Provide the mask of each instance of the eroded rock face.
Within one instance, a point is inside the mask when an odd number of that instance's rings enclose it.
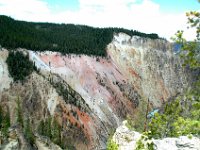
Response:
[[[0,49],[0,96],[2,92],[2,91],[7,88],[9,88],[9,85],[12,80],[13,79],[9,77],[8,68],[7,69],[6,59],[8,55],[8,51],[5,49]]]
[[[172,46],[169,42],[159,39],[155,40],[138,37],[137,36],[131,37],[124,34],[119,34],[114,36],[113,42],[108,45],[107,51],[111,59],[116,65],[121,72],[127,77],[129,82],[134,86],[138,93],[144,97],[149,99],[154,107],[159,107],[162,103],[166,101],[171,97],[183,91],[183,89],[189,85],[189,79],[188,75],[185,70],[181,67],[181,63],[179,58],[173,53]]]
[[[127,115],[134,115],[135,108],[141,105],[141,99],[145,100],[150,99],[152,107],[159,107],[165,101],[181,92],[185,87],[189,85],[187,73],[181,67],[179,59],[173,54],[171,46],[167,41],[161,40],[153,40],[137,37],[131,37],[122,33],[114,36],[113,40],[107,47],[108,58],[71,55],[67,55],[63,56],[59,53],[53,52],[36,52],[25,50],[30,56],[30,59],[34,61],[37,67],[40,71],[40,74],[34,73],[23,84],[19,83],[12,83],[12,79],[8,77],[8,73],[4,74],[4,80],[0,79],[2,83],[6,82],[4,89],[0,87],[1,96],[0,101],[8,105],[11,112],[12,124],[16,123],[15,113],[16,111],[16,99],[19,97],[23,105],[24,113],[28,112],[32,117],[33,126],[36,128],[41,120],[51,116],[58,120],[70,142],[78,149],[101,149],[106,147],[106,142],[110,131],[118,127]],[[2,76],[2,66],[6,66],[5,61],[8,53],[5,49],[4,52],[0,52],[0,76]],[[4,72],[8,72],[6,67],[4,67]]]

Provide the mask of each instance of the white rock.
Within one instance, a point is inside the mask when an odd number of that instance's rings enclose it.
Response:
[[[200,150],[200,138],[194,137],[191,138],[191,139],[186,136],[181,136],[177,138],[173,138],[155,139],[151,140],[153,141],[155,150]],[[126,126],[126,121],[124,121],[122,125],[118,127],[113,137],[113,141],[117,143],[119,146],[119,150],[132,150],[136,148],[136,142],[140,139],[141,135],[140,133],[133,131],[129,130]]]

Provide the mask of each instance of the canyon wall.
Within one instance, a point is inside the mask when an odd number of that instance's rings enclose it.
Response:
[[[171,44],[165,40],[160,39],[154,40],[135,36],[131,37],[123,33],[115,34],[113,40],[107,47],[107,58],[92,56],[70,54],[66,56],[56,52],[47,51],[43,52],[35,52],[30,50],[18,49],[28,54],[39,70],[39,73],[33,72],[24,83],[17,82],[13,82],[11,77],[8,74],[8,70],[5,62],[8,52],[5,48],[0,51],[0,103],[9,106],[11,120],[13,126],[16,122],[16,99],[20,99],[24,114],[30,116],[35,131],[41,120],[44,120],[50,116],[58,121],[62,129],[62,135],[68,139],[68,144],[72,145],[78,149],[101,149],[105,148],[107,139],[112,130],[116,129],[120,125],[127,115],[134,116],[135,112],[140,105],[145,105],[140,101],[145,101],[149,100],[152,108],[159,108],[165,102],[171,98],[183,92],[184,89],[190,85],[191,78],[188,72],[182,68],[180,60],[173,52],[173,48]]]

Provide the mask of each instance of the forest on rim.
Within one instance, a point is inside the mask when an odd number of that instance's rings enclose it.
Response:
[[[153,39],[159,38],[158,34],[151,33],[153,34],[147,34],[136,31],[120,28],[97,28],[91,27],[84,25],[64,24],[42,23],[37,23],[21,21],[18,21],[4,15],[0,15],[0,46],[12,49],[21,47],[22,48],[30,49],[36,51],[43,51],[47,50],[60,52],[63,54],[72,53],[77,54],[81,54],[101,56],[106,56],[106,52],[105,49],[107,45],[112,41],[113,35],[115,33],[123,32],[131,36],[135,35],[143,37],[147,37]]]

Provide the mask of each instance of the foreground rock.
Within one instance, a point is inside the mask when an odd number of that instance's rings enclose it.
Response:
[[[200,150],[200,138],[196,137],[189,138],[186,136],[180,136],[182,137],[174,138],[155,139],[152,140],[147,142],[153,142],[155,150]],[[133,150],[136,148],[137,144],[136,144],[139,139],[140,139],[142,134],[139,133],[134,131],[129,130],[126,126],[126,121],[125,121],[122,123],[124,124],[117,128],[117,129],[113,137],[113,141],[117,143],[119,146],[119,150]]]

